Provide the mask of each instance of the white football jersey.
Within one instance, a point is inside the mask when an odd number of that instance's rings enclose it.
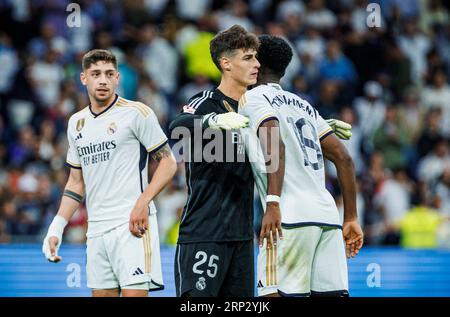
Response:
[[[167,143],[167,138],[162,130],[154,113],[149,107],[139,102],[127,100],[117,95],[115,101],[100,114],[96,115],[92,112],[89,106],[71,116],[69,120],[67,134],[69,145],[66,164],[73,168],[81,169],[85,184],[86,200],[88,215],[88,229],[87,236],[92,237],[103,233],[129,221],[130,214],[138,198],[148,185],[147,162],[149,153],[156,151]],[[152,201],[149,207],[150,214],[157,213]]]
[[[251,162],[256,184],[264,209],[266,205],[267,185],[266,166],[257,135],[258,128],[267,120],[278,119],[281,137],[285,145],[285,173],[280,204],[282,216],[282,223],[284,227],[292,227],[308,225],[328,225],[340,227],[340,218],[334,199],[325,186],[325,178],[324,159],[321,148],[320,141],[334,131],[331,128],[315,109],[305,100],[296,95],[284,90],[277,84],[261,85],[246,92],[241,99],[239,105],[239,113],[250,118],[249,128],[241,129],[241,134],[244,139],[247,153]]]

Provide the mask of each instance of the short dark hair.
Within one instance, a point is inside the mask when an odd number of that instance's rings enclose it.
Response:
[[[210,42],[210,52],[212,59],[214,63],[221,72],[220,59],[224,54],[232,54],[234,50],[239,49],[245,49],[243,50],[253,49],[258,50],[259,45],[259,41],[256,35],[245,30],[242,26],[238,25],[233,25],[233,26],[223,31],[218,33]]]
[[[108,63],[112,63],[117,70],[117,61],[116,57],[112,52],[108,50],[98,49],[93,49],[85,54],[82,59],[82,66],[83,70],[85,70],[89,68],[92,64],[96,64],[99,61],[103,61]]]
[[[261,63],[261,69],[265,69],[271,72],[275,75],[279,77],[283,77],[286,69],[292,59],[293,53],[291,48],[289,44],[283,39],[279,37],[267,35],[261,35],[257,38],[259,38],[260,44],[257,57],[259,62]]]

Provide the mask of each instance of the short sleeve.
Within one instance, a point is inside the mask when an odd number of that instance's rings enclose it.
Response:
[[[137,138],[141,144],[145,147],[146,151],[150,153],[154,152],[158,150],[167,143],[167,138],[161,127],[155,114],[149,107],[149,111],[143,114],[139,112],[136,115],[134,126],[134,132]]]
[[[246,92],[241,98],[239,102],[239,113],[249,118],[249,125],[255,132],[265,122],[271,120],[278,120],[277,114],[273,108],[269,104],[267,100],[261,95],[253,93]]]
[[[321,116],[317,111],[317,129],[320,141],[321,141],[334,132],[333,130],[328,124]]]
[[[71,125],[69,121],[67,132],[68,146],[69,144],[66,160],[66,165],[72,168],[79,169],[81,169],[81,161],[77,151],[76,145],[72,134],[70,133],[71,129]]]

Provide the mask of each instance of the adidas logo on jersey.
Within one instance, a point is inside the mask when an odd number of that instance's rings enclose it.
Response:
[[[142,270],[138,267],[132,275],[135,276],[144,274]]]
[[[75,139],[75,141],[81,139],[82,139],[82,135],[80,132]]]

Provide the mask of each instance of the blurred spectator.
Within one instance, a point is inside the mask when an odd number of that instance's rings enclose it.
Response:
[[[438,26],[443,26],[448,25],[449,19],[449,15],[447,10],[442,4],[442,0],[430,0],[422,2],[424,3],[421,14],[420,19],[420,24],[423,31],[428,35],[432,35],[432,30]]]
[[[157,217],[158,215],[158,227],[160,236],[164,237],[168,236],[169,231],[174,229],[172,228],[177,225],[180,219],[179,217],[182,212],[187,199],[187,195],[185,191],[181,191],[179,187],[177,187],[175,183],[170,183],[158,196],[155,203],[158,210]]]
[[[189,21],[196,21],[202,17],[207,14],[210,9],[212,4],[212,0],[193,0],[189,1],[181,0],[176,0],[176,16]],[[152,2],[151,0],[146,2]]]
[[[337,100],[339,89],[338,85],[335,81],[323,80],[319,88],[319,93],[315,106],[323,118],[328,118],[337,116],[338,110]]]
[[[340,45],[336,40],[330,40],[327,44],[326,51],[326,55],[319,63],[319,75],[322,80],[334,80],[340,87],[341,93],[341,97],[345,98],[345,101],[351,101],[354,95],[354,90],[356,85],[357,75],[356,71],[351,61],[342,53]]]
[[[394,42],[393,42],[386,45],[384,53],[386,61],[386,69],[387,73],[390,77],[391,81],[391,87],[393,94],[397,100],[401,98],[405,92],[405,89],[412,84],[412,65],[411,61],[407,58],[399,46]]]
[[[440,203],[439,209],[441,213],[449,217],[450,217],[450,169],[448,168],[443,171],[443,172],[440,176],[434,189],[436,195],[439,199],[439,205]]]
[[[440,125],[442,113],[440,109],[430,109],[426,114],[425,118],[424,127],[418,140],[417,145],[417,153],[419,158],[424,156],[431,152],[436,143],[442,139],[441,129]]]
[[[33,38],[30,42],[28,46],[29,51],[32,57],[38,60],[44,60],[49,50],[56,50],[64,52],[67,50],[69,45],[64,37],[57,35],[56,30],[54,25],[50,23],[44,23],[41,27],[40,32],[40,36]]]
[[[17,54],[12,44],[11,39],[7,34],[0,32],[0,63],[2,70],[2,76],[0,76],[0,95],[5,94],[11,90],[13,82],[14,77],[18,70],[19,66],[19,62]]]
[[[410,207],[410,197],[413,187],[404,169],[394,169],[392,177],[388,177],[380,184],[380,188],[373,198],[375,207],[381,215],[381,220],[383,223],[383,244],[388,245],[398,245],[400,241],[400,233],[398,230],[398,225],[403,218]]]
[[[422,102],[425,107],[430,108],[434,107],[441,108],[442,114],[441,128],[444,135],[450,135],[450,87],[447,82],[447,76],[443,70],[437,70],[433,76],[433,81],[432,85],[424,88],[422,95]]]
[[[375,150],[381,152],[383,155],[386,167],[390,169],[406,168],[406,157],[405,153],[410,143],[410,138],[406,128],[398,118],[397,109],[393,106],[387,106],[385,114],[385,118],[379,128],[374,132],[373,139]]]
[[[430,153],[420,160],[418,168],[418,176],[419,180],[423,181],[428,185],[436,181],[442,174],[446,169],[450,169],[450,159],[449,142],[443,138],[439,138],[436,142],[431,153]]]
[[[312,105],[317,108],[317,106],[312,95],[311,93],[310,95],[310,89],[307,81],[304,75],[299,74],[293,78],[292,87],[292,92],[309,102]]]
[[[234,25],[235,24],[239,24],[247,30],[252,32],[254,28],[253,22],[249,19],[248,14],[248,6],[246,2],[242,0],[233,0],[228,2],[225,9],[218,12],[216,16],[217,21],[218,31],[224,30]]]
[[[137,48],[143,61],[144,69],[147,75],[158,80],[156,82],[157,87],[167,94],[173,94],[176,88],[176,80],[178,64],[178,56],[176,50],[169,44],[167,40],[159,36],[157,28],[151,24],[145,24],[140,31],[140,46]]]
[[[430,205],[430,198],[427,194],[426,185],[422,183],[418,186],[417,202],[412,209],[410,209],[400,222],[399,226],[401,231],[401,246],[405,248],[433,248],[437,247],[438,243],[437,239],[438,235],[439,226],[445,222],[446,218]]]
[[[26,163],[33,161],[36,157],[37,144],[35,141],[36,137],[34,132],[31,127],[24,127],[19,131],[19,135],[18,142],[14,142],[10,143],[8,151],[10,158],[9,164],[13,166],[21,166]]]
[[[140,82],[137,95],[139,100],[151,108],[155,113],[161,126],[163,127],[166,125],[169,113],[169,107],[167,99],[164,94],[161,94],[158,90],[155,81],[147,77],[143,77]]]
[[[404,32],[397,39],[399,47],[401,48],[403,52],[410,60],[412,64],[412,71],[413,79],[415,83],[421,83],[424,75],[426,74],[427,68],[426,59],[426,55],[431,48],[431,43],[430,39],[419,30],[417,24],[417,20],[412,18],[406,20],[403,25],[404,27]]]
[[[322,30],[326,30],[335,27],[337,23],[337,19],[333,12],[325,7],[323,0],[310,0],[307,4],[305,15],[305,24]]]
[[[206,76],[199,74],[194,77],[193,81],[188,83],[180,88],[180,90],[178,96],[178,105],[186,104],[191,97],[202,91],[207,90],[212,90],[215,88],[214,87],[211,83]]]
[[[402,101],[398,108],[398,113],[399,119],[402,125],[404,125],[413,144],[416,144],[419,137],[424,127],[425,113],[424,109],[420,103],[419,97],[419,93],[416,88],[411,87],[404,91]]]
[[[384,159],[381,153],[375,152],[371,155],[368,168],[361,177],[361,192],[364,199],[365,213],[365,218],[361,220],[365,225],[365,241],[368,245],[373,244],[380,243],[379,238],[383,232],[384,227],[382,223],[380,215],[376,212],[376,208],[374,204],[374,197],[380,189],[385,177]],[[381,223],[381,226],[377,225]]]
[[[304,7],[303,1],[289,0],[284,0],[280,2],[281,3],[277,6],[276,15],[275,13],[276,19],[277,21],[282,22],[280,21],[285,21],[288,16],[290,15],[294,15],[299,17],[303,19],[305,11],[305,5]]]
[[[58,100],[60,93],[60,89],[64,76],[63,68],[57,63],[58,56],[58,52],[52,49],[50,49],[45,55],[44,61],[39,60],[30,66],[30,76],[35,94],[40,97],[40,102],[46,107],[51,107],[55,105]]]
[[[305,36],[300,37],[298,41],[295,43],[298,52],[304,63],[306,58],[311,60],[315,67],[317,67],[316,63],[322,59],[325,52],[325,42],[318,30],[312,27],[307,27],[305,31]]]
[[[382,98],[383,93],[381,85],[377,82],[371,81],[364,84],[364,96],[356,98],[353,106],[358,116],[361,129],[362,135],[365,140],[366,151],[371,152],[373,147],[372,140],[373,135],[382,124],[385,117],[386,106]]]

